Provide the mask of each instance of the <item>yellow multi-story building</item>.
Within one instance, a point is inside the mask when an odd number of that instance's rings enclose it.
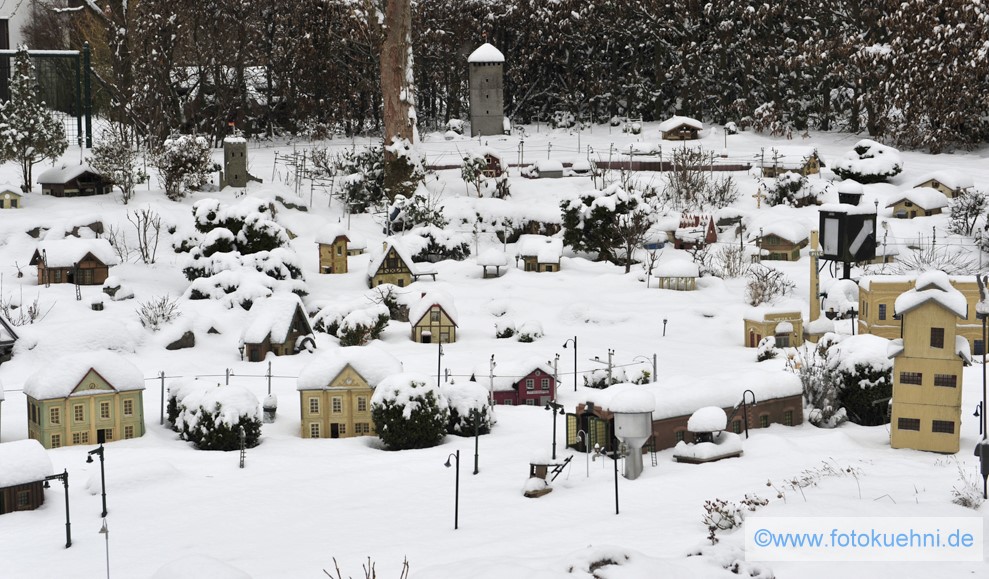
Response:
[[[23,391],[27,398],[28,435],[49,449],[65,446],[95,444],[102,434],[106,441],[141,437],[145,432],[143,398],[144,378],[140,370],[118,354],[107,352],[93,352],[65,358],[31,375],[24,384]]]
[[[889,339],[901,338],[901,321],[893,310],[894,303],[899,296],[905,292],[913,290],[918,279],[918,275],[875,275],[862,277],[859,282],[858,332],[864,334],[869,333]],[[975,318],[975,305],[980,299],[979,289],[973,276],[947,276],[950,286],[964,295],[967,310],[956,320],[955,333],[964,337],[968,342],[972,353],[981,355],[983,348],[981,322]]]
[[[342,274],[348,272],[348,259],[349,251],[348,247],[349,237],[346,231],[340,225],[332,224],[322,228],[316,236],[319,252],[319,272],[326,274]]]
[[[959,448],[963,363],[970,358],[968,343],[957,331],[957,320],[966,314],[967,298],[953,286],[947,275],[933,270],[920,275],[913,288],[901,294],[894,302],[894,311],[900,319],[902,336],[892,342],[890,354],[894,359],[890,439],[892,448],[906,448],[955,454]]]
[[[778,310],[774,308],[754,307],[744,317],[744,343],[746,347],[754,348],[758,347],[761,340],[766,337],[774,337],[776,347],[800,347],[803,343],[803,327],[801,311],[792,310]]]
[[[372,346],[342,348],[314,360],[300,372],[297,385],[300,396],[301,420],[301,437],[306,438],[343,438],[376,434],[371,414],[371,400],[376,384],[388,376],[402,372],[402,364],[391,355]]]

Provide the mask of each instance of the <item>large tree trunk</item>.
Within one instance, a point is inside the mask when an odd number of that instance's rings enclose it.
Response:
[[[413,167],[404,156],[398,156],[388,150],[395,140],[414,142],[414,119],[410,113],[413,109],[413,91],[411,59],[411,0],[384,0],[384,26],[380,57],[380,71],[383,111],[385,152],[384,157],[384,188],[390,200],[399,194],[410,196],[416,185],[412,179]]]

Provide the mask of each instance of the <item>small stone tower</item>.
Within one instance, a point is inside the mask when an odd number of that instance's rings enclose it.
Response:
[[[223,170],[220,177],[220,189],[228,186],[241,188],[246,187],[248,181],[262,182],[258,178],[250,174],[247,167],[247,139],[238,131],[225,137],[223,143],[224,157]]]
[[[500,135],[504,133],[504,116],[503,73],[504,55],[490,43],[485,43],[468,56],[469,74],[470,112],[471,136],[486,135]]]

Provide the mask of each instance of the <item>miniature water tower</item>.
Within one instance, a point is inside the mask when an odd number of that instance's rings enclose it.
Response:
[[[839,204],[822,205],[820,209],[819,226],[821,238],[821,248],[820,259],[843,263],[843,280],[851,277],[851,263],[870,261],[876,257],[876,238],[877,204],[871,206],[861,203],[862,193],[862,185],[852,180],[844,180],[838,186]]]
[[[655,398],[652,393],[644,389],[629,389],[614,396],[608,405],[609,409],[614,413],[615,436],[629,448],[625,463],[624,477],[631,480],[637,479],[643,470],[642,453],[643,444],[652,436],[652,415],[655,408]]]
[[[469,97],[471,136],[488,135],[500,135],[504,133],[504,99],[503,95],[504,55],[490,43],[484,43],[468,56],[469,75]]]

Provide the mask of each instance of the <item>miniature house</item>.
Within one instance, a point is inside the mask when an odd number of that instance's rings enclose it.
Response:
[[[889,339],[901,338],[901,319],[893,313],[895,300],[903,293],[914,289],[918,277],[914,275],[873,275],[860,277],[857,331],[862,334],[872,334]],[[980,298],[978,286],[972,276],[948,276],[950,285],[964,296],[967,304],[966,314],[957,321],[955,333],[968,340],[970,349],[974,354],[981,355],[983,348],[981,323],[975,319],[975,306]]]
[[[0,314],[0,364],[10,360],[14,346],[18,338],[16,333],[13,328],[12,324]],[[2,400],[2,393],[0,393],[0,400]]]
[[[56,240],[47,240],[40,242],[29,263],[37,268],[38,285],[46,285],[52,283],[73,283],[81,285],[102,285],[109,275],[109,267],[119,263],[118,256],[106,239],[91,239],[67,238]]]
[[[348,239],[347,252],[348,256],[362,255],[367,249],[367,242],[365,238],[352,232],[348,232]]]
[[[951,171],[939,171],[923,177],[913,186],[917,188],[934,188],[950,198],[956,197],[974,186],[974,182],[971,176]]]
[[[780,311],[769,308],[753,308],[744,318],[744,343],[746,347],[756,348],[764,337],[775,337],[776,347],[798,347],[803,344],[803,326],[800,311]]]
[[[967,302],[964,296],[952,286],[946,274],[938,271],[928,271],[918,277],[914,288],[901,294],[894,303],[894,311],[901,319],[903,337],[890,344],[890,357],[894,358],[892,408],[890,439],[892,448],[906,448],[954,454],[959,451],[963,365],[970,355],[967,341],[956,333],[957,322],[966,316]]]
[[[320,229],[316,236],[319,252],[319,272],[325,274],[337,274],[348,273],[348,259],[349,253],[348,248],[349,238],[347,233],[341,225],[331,224]]]
[[[53,474],[52,463],[44,448],[38,441],[27,439],[0,444],[0,465],[4,465],[0,472],[0,515],[18,511],[35,510],[44,503],[44,480]]]
[[[268,351],[278,356],[295,354],[309,347],[315,347],[312,327],[299,297],[294,294],[289,294],[260,299],[253,303],[248,313],[249,321],[242,334],[240,341],[242,359],[251,362],[263,361]]]
[[[488,365],[477,368],[470,379],[491,390],[493,403],[497,405],[515,405],[542,406],[554,399],[557,385],[552,369],[542,358],[531,357],[520,360],[499,361],[493,375]]]
[[[471,136],[488,135],[502,135],[505,130],[503,82],[505,56],[490,43],[484,43],[468,56],[469,77],[469,96]]]
[[[668,237],[672,237],[675,249],[693,249],[717,242],[718,234],[713,216],[705,214],[692,214],[684,213],[680,217],[677,227]]]
[[[373,346],[339,348],[328,355],[320,356],[300,371],[297,386],[300,396],[301,420],[301,437],[306,438],[343,438],[375,434],[370,402],[375,388],[379,382],[388,376],[402,372],[402,363],[389,354]]]
[[[0,186],[0,209],[16,209],[23,206],[23,196],[19,189],[16,188],[9,185]]]
[[[373,257],[368,267],[368,285],[372,288],[385,283],[395,285],[399,287],[405,287],[412,283],[416,267],[407,251],[395,240],[384,241],[382,251]]]
[[[562,240],[539,235],[527,235],[521,235],[517,243],[518,251],[525,271],[540,272],[554,272],[559,271],[563,248]]]
[[[658,288],[679,291],[691,291],[696,290],[696,280],[699,275],[699,269],[696,262],[680,259],[674,260],[662,261],[656,265],[653,274],[658,279]]]
[[[100,438],[108,441],[141,437],[145,432],[143,399],[144,381],[143,373],[120,355],[107,351],[95,351],[61,358],[57,364],[45,367],[28,377],[24,384],[23,391],[27,398],[28,436],[50,449],[63,446],[95,444]]]
[[[690,117],[680,116],[674,116],[660,123],[659,128],[663,140],[695,140],[699,139],[699,133],[703,128],[703,124],[699,121]]]
[[[428,344],[433,343],[454,343],[457,339],[457,313],[453,303],[452,297],[444,292],[434,291],[422,295],[421,299],[409,309],[409,320],[411,324],[411,339],[416,342]]]
[[[897,195],[894,201],[888,204],[886,208],[892,208],[892,214],[894,218],[909,219],[940,214],[944,208],[948,206],[949,200],[941,191],[928,187],[921,187],[906,190]]]
[[[819,173],[822,165],[816,147],[807,147],[793,146],[791,147],[774,147],[764,150],[759,162],[763,177],[774,178],[786,172],[793,172],[805,176]]]
[[[46,170],[38,175],[37,181],[42,187],[43,194],[59,197],[70,197],[109,194],[112,190],[112,182],[93,170],[89,165],[82,164],[78,165],[64,165]]]
[[[756,244],[759,249],[760,259],[765,260],[788,261],[798,261],[800,257],[800,250],[809,244],[808,232],[806,228],[796,223],[788,221],[773,221],[760,227],[759,233],[751,236],[752,241]]]

